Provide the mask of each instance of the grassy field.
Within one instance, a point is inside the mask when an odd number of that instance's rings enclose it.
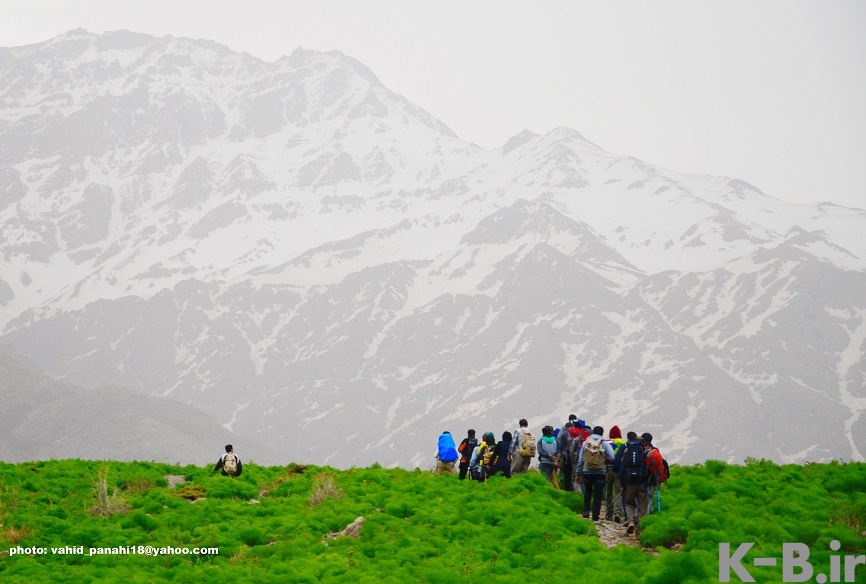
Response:
[[[581,518],[581,495],[554,490],[535,472],[508,480],[498,476],[483,484],[424,472],[374,467],[343,470],[305,466],[269,467],[245,464],[243,477],[233,479],[211,474],[209,467],[71,460],[55,460],[13,465],[0,463],[0,580],[4,582],[368,582],[547,582],[644,583],[719,582],[719,543],[756,543],[741,562],[758,582],[782,582],[782,567],[754,567],[753,557],[782,557],[782,543],[808,544],[815,573],[830,573],[833,556],[866,554],[866,464],[776,465],[751,459],[743,467],[715,461],[688,467],[676,466],[663,490],[662,511],[643,520],[639,547],[620,545],[610,550],[599,541],[594,523]],[[344,528],[361,516],[360,537],[325,537]],[[856,566],[856,581],[866,581],[866,565]],[[218,553],[194,553],[195,548],[216,548]],[[169,485],[172,476],[184,477],[182,485]],[[153,546],[157,553],[145,554],[145,546]]]

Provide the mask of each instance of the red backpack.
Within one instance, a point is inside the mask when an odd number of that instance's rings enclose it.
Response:
[[[565,450],[570,461],[576,465],[578,459],[578,455],[583,443],[583,436],[579,428],[568,428],[569,435],[566,439],[566,445]]]
[[[653,478],[654,483],[658,485],[665,483],[669,476],[668,465],[657,448],[653,446],[650,449],[647,454],[647,463],[650,474]]]

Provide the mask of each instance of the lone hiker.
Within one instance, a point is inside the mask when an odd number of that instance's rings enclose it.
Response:
[[[438,462],[436,472],[438,474],[453,473],[455,469],[455,464],[459,457],[454,440],[449,431],[445,431],[439,436],[436,457]]]
[[[221,474],[224,476],[240,476],[242,472],[242,463],[239,457],[234,453],[232,444],[225,445],[225,454],[222,455],[218,461],[212,472],[215,472],[221,469]]]

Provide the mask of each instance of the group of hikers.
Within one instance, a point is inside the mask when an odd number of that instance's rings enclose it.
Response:
[[[649,433],[638,434],[630,431],[623,440],[619,426],[613,426],[605,439],[603,427],[590,425],[572,413],[561,430],[547,425],[542,430],[542,436],[537,441],[529,430],[527,419],[521,419],[515,432],[504,431],[501,440],[497,442],[493,432],[487,432],[478,440],[474,429],[470,429],[458,446],[448,430],[439,435],[436,455],[439,474],[459,472],[459,479],[470,478],[481,482],[500,472],[506,477],[527,472],[533,459],[537,456],[539,470],[555,488],[570,491],[580,490],[584,495],[583,516],[599,522],[603,501],[605,505],[605,520],[620,523],[625,519],[627,535],[635,533],[640,518],[652,512],[654,497],[660,497],[659,487],[668,479],[670,472],[667,463],[653,443],[653,436]],[[225,452],[212,470],[226,476],[240,476],[243,467],[240,459],[234,452],[232,445],[225,445]]]
[[[457,445],[449,431],[443,432],[438,439],[436,472],[441,474],[459,472],[459,479],[471,478],[482,482],[500,472],[508,479],[514,474],[527,472],[533,459],[538,456],[538,469],[555,488],[570,491],[581,491],[584,499],[583,516],[599,522],[603,500],[605,504],[605,520],[620,523],[625,519],[627,534],[635,533],[640,517],[651,513],[656,496],[660,507],[660,486],[669,478],[669,467],[658,449],[653,445],[651,433],[628,432],[624,440],[619,426],[613,426],[605,439],[603,427],[590,425],[572,413],[561,430],[547,425],[542,430],[542,436],[537,441],[528,428],[527,420],[521,419],[515,432],[504,431],[499,443],[492,432],[487,432],[478,440],[474,429],[468,430],[467,436]]]

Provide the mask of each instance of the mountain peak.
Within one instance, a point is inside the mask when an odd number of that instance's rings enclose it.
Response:
[[[114,32],[101,35],[74,30],[52,43],[0,51],[0,307],[0,340],[75,387],[122,386],[196,405],[247,439],[260,438],[297,461],[348,466],[377,462],[415,467],[426,454],[420,446],[457,420],[492,429],[513,423],[516,411],[538,427],[578,410],[598,422],[651,430],[675,457],[739,459],[755,454],[748,432],[762,416],[776,453],[795,456],[820,443],[820,456],[862,457],[866,407],[856,396],[866,365],[862,343],[866,328],[864,211],[780,203],[740,181],[678,173],[602,151],[573,128],[559,127],[541,136],[525,129],[496,151],[471,147],[417,105],[382,86],[367,68],[339,51],[319,52],[300,47],[274,64],[205,41]],[[28,430],[53,429],[70,402],[47,396]],[[365,422],[353,426],[352,448],[315,439],[341,419]],[[842,430],[819,437],[789,432],[817,415]],[[0,374],[0,388],[21,395],[21,413],[33,395]],[[0,412],[0,443],[15,420]],[[717,432],[718,419],[731,420],[730,432]],[[762,266],[755,249],[772,250]]]
[[[302,46],[298,46],[289,56],[283,57],[276,62],[280,63],[284,63],[295,69],[313,65],[317,62],[321,63],[329,61],[333,64],[337,64],[357,74],[366,81],[374,85],[382,86],[381,82],[369,68],[355,59],[338,50],[334,50],[323,52],[303,48]]]
[[[587,139],[579,132],[575,129],[563,126],[555,128],[549,132],[543,138],[550,141],[581,142],[591,146],[597,149],[601,149],[600,147]]]
[[[523,145],[531,141],[540,137],[539,134],[537,134],[528,129],[524,129],[524,130],[510,138],[507,142],[500,147],[500,152],[504,155],[509,153]]]
[[[50,43],[64,40],[75,39],[84,37],[89,38],[95,38],[97,35],[88,31],[88,30],[82,27],[77,27],[79,28],[71,29],[46,41]]]

